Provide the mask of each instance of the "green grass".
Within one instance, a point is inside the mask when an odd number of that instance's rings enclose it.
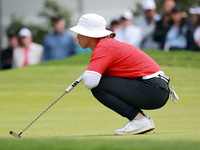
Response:
[[[168,53],[160,51],[144,51],[157,61],[166,74],[171,77],[170,86],[174,85],[176,91],[180,98],[176,105],[170,99],[164,107],[158,110],[144,111],[153,118],[156,127],[155,131],[142,135],[114,136],[114,130],[122,127],[127,120],[101,105],[84,86],[82,82],[62,98],[29,128],[23,133],[21,139],[15,138],[8,134],[10,130],[19,133],[55,100],[59,97],[70,84],[82,74],[89,64],[91,54],[87,54],[75,56],[68,59],[43,63],[39,65],[26,67],[25,68],[9,70],[0,72],[0,150],[28,150],[37,150],[86,149],[98,150],[105,149],[132,149],[151,150],[160,149],[164,150],[171,149],[181,150],[185,149],[196,150],[200,148],[200,100],[200,53],[181,51],[172,52]]]

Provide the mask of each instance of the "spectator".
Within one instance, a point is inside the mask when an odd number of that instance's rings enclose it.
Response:
[[[146,49],[159,49],[159,45],[153,38],[153,34],[155,29],[156,23],[159,19],[160,21],[160,17],[156,12],[156,5],[154,0],[142,0],[142,6],[144,13],[144,15],[139,16],[135,21],[136,25],[140,26],[142,30],[143,36],[143,38],[141,48]]]
[[[134,25],[133,26],[133,21],[134,17],[132,12],[130,10],[126,10],[122,15],[121,20],[121,26],[120,28],[115,30],[116,35],[115,39],[119,41],[127,43],[132,45],[138,48],[140,48],[140,46],[142,39],[142,32],[140,28],[138,26]]]
[[[160,20],[156,22],[156,26],[154,34],[154,40],[158,42],[159,42],[159,48],[162,49],[164,48],[165,41],[166,35],[170,27],[170,21],[171,17],[170,19],[171,12],[175,5],[176,4],[174,0],[163,0],[162,6],[163,8],[164,14],[161,20]]]
[[[172,10],[171,16],[171,20],[172,20],[171,26],[168,32],[167,32],[165,45],[164,49],[167,50],[174,50],[183,49],[194,50],[195,48],[194,42],[192,29],[187,18],[184,18],[182,14],[182,11],[180,7],[176,5]]]
[[[65,29],[66,22],[64,18],[60,15],[56,14],[56,15],[52,17],[52,23],[54,30],[55,31],[45,36],[43,44],[44,48],[43,59],[43,61],[48,61],[52,60],[63,59],[72,56],[75,52],[75,42],[74,44],[73,38]]]
[[[9,42],[9,46],[4,50],[2,51],[1,56],[1,65],[2,69],[1,67],[2,70],[6,69],[10,69],[12,66],[12,62],[13,52],[18,46],[19,48],[19,42],[17,32],[18,31],[12,30],[7,33],[7,34]]]
[[[110,24],[109,30],[114,32],[115,30],[120,28],[120,24],[118,20],[112,20]]]
[[[42,59],[42,55],[43,49],[42,45],[32,42],[33,39],[31,31],[27,28],[22,28],[19,32],[19,38],[21,46],[17,48],[13,51],[13,58],[12,67],[15,68],[20,68],[29,65],[34,65],[40,63]]]
[[[194,31],[193,36],[194,34],[194,39],[197,51],[198,50],[200,50],[200,7],[196,7],[194,8],[190,8],[189,11],[192,15],[193,20],[194,24]]]

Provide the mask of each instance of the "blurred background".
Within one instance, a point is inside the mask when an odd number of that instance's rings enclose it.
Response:
[[[75,24],[80,16],[83,14],[91,12],[99,14],[105,17],[105,18],[108,23],[113,19],[115,19],[119,17],[125,9],[130,9],[137,14],[142,12],[140,4],[140,0],[100,0],[102,1],[96,0],[33,0],[35,1],[29,0],[0,0],[0,30],[1,34],[0,47],[4,49],[7,45],[7,41],[6,32],[10,24],[16,22],[25,24],[26,25],[36,25],[42,28],[43,27],[47,26],[46,22],[47,16],[44,15],[44,12],[51,14],[53,12],[49,12],[49,10],[64,12],[67,14],[68,27]],[[190,7],[194,6],[199,4],[199,0],[176,0],[181,7],[187,12]],[[160,15],[162,13],[161,0],[155,0],[157,7],[157,11]],[[38,41],[42,41],[39,38]],[[50,29],[45,28],[49,31]]]
[[[83,50],[76,40],[76,36],[67,29],[77,24],[78,20],[82,14],[89,13],[95,13],[103,16],[106,20],[107,24],[107,28],[113,31],[116,31],[117,35],[120,35],[117,29],[126,30],[127,22],[131,27],[134,32],[125,31],[130,34],[125,36],[130,41],[126,41],[120,37],[115,36],[117,40],[128,43],[142,49],[161,50],[186,50],[199,51],[200,49],[200,24],[200,0],[120,0],[42,0],[0,0],[0,49],[1,47],[0,56],[1,60],[0,69],[4,69],[3,65],[9,65],[9,67],[5,67],[5,69],[10,68],[14,68],[13,65],[14,64],[13,57],[18,57],[17,54],[13,54],[15,47],[17,48],[22,47],[19,50],[22,54],[25,50],[22,41],[23,37],[31,36],[29,46],[26,47],[31,47],[30,44],[37,43],[41,48],[39,57],[32,59],[40,59],[36,62],[27,64],[32,65],[48,59],[43,57],[50,51],[51,41],[56,41],[51,38],[59,38],[54,36],[49,38],[53,33],[57,33],[54,23],[59,20],[65,20],[65,25],[64,25],[69,42],[71,39],[71,44],[75,44],[75,49],[73,45],[67,47],[64,42],[62,47],[57,48],[61,49],[65,47],[59,57],[50,59],[48,60],[57,59],[61,59],[63,55],[70,47],[74,49],[66,54],[65,58],[69,57],[73,55],[87,52],[91,52],[91,50]],[[175,20],[171,20],[171,13],[172,9],[175,5],[179,5],[172,12],[173,15],[179,14],[178,25],[177,31],[180,30],[180,38],[176,37],[179,41],[175,42],[170,37],[175,35],[172,29],[174,21],[178,20],[174,17]],[[18,38],[20,29],[27,27],[29,31],[24,32],[19,39],[19,43],[15,46],[14,36]],[[52,55],[59,54],[55,43],[52,48]],[[197,31],[196,34],[197,41],[194,41],[193,34],[195,39],[195,30]],[[170,13],[165,12],[170,7]],[[112,29],[112,23],[117,28]],[[22,63],[19,67],[23,67]]]
[[[3,48],[7,46],[7,42],[6,31],[8,27],[11,23],[15,23],[29,25],[36,25],[41,28],[45,28],[44,30],[51,30],[46,28],[47,24],[48,20],[48,15],[44,13],[47,13],[52,16],[54,10],[54,12],[58,11],[62,14],[64,12],[67,17],[67,29],[68,27],[76,24],[81,14],[89,13],[91,12],[99,14],[105,17],[106,21],[109,22],[113,19],[118,18],[125,9],[129,8],[135,11],[136,7],[136,3],[140,0],[126,0],[126,3],[122,0],[100,0],[102,1],[96,0],[41,0],[33,0],[35,1],[29,0],[0,0],[1,12],[1,42],[1,47]]]

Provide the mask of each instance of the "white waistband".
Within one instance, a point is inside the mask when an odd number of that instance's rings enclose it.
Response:
[[[147,76],[143,76],[142,78],[143,80],[150,79],[159,75],[164,75],[164,72],[163,71],[159,71],[155,73]]]

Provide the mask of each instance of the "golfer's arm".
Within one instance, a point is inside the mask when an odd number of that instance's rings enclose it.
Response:
[[[101,74],[97,73],[98,72],[90,71],[86,70],[84,74],[83,75],[83,79],[85,87],[90,90],[93,88],[96,88],[94,87],[98,86],[99,83],[101,78]]]

